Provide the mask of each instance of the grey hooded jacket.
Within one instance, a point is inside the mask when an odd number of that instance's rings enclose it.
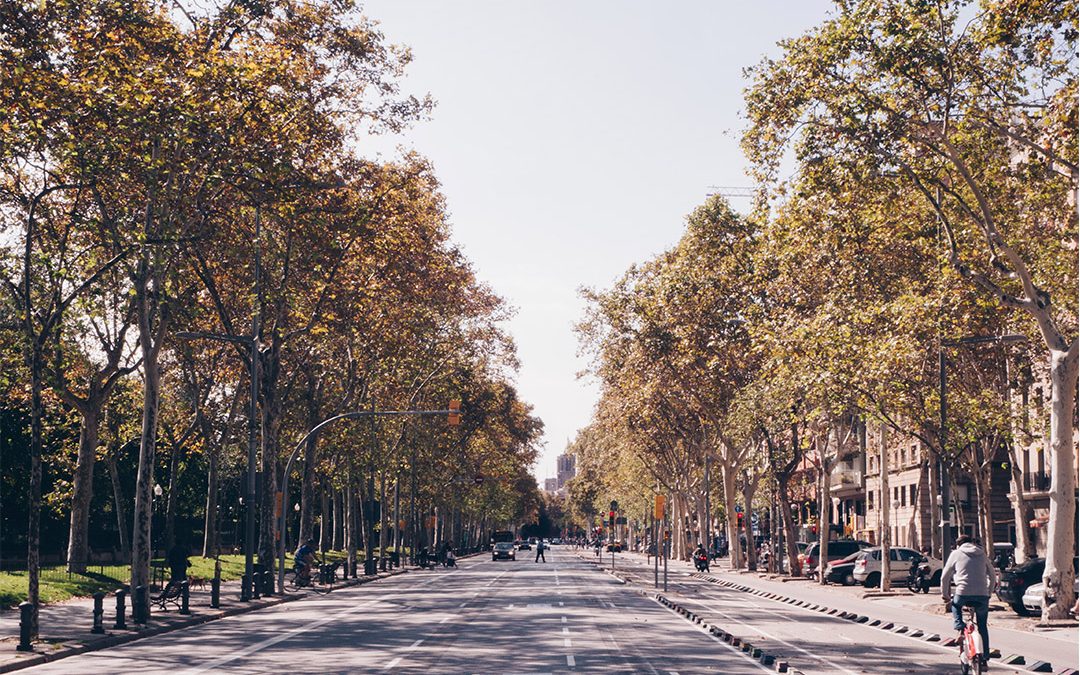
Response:
[[[988,597],[997,589],[998,581],[994,567],[986,554],[981,547],[972,543],[965,543],[951,553],[942,572],[941,579],[942,596],[950,596],[950,581],[955,581],[956,585],[955,590],[951,594],[958,596],[981,596]]]

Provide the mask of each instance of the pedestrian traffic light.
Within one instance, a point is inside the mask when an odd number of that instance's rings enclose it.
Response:
[[[451,426],[459,426],[461,419],[461,401],[458,399],[454,399],[449,402],[448,424]]]

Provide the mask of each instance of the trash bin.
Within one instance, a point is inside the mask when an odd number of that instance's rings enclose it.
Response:
[[[399,552],[395,550],[390,552],[389,556],[391,567],[396,568],[400,565],[400,556]]]

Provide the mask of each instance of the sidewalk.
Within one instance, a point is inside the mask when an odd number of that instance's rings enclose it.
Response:
[[[784,580],[764,574],[730,570],[725,562],[713,563],[711,574],[698,575],[692,564],[682,561],[669,561],[669,577],[685,581],[690,574],[703,583],[713,581],[727,587],[783,602],[804,604],[821,607],[818,611],[836,610],[866,617],[932,634],[949,635],[953,633],[951,616],[947,615],[937,595],[913,595],[905,589],[888,597],[862,597],[862,588],[830,585],[822,586],[808,580]],[[992,646],[1000,650],[1003,656],[1023,655],[1028,667],[1040,660],[1052,664],[1054,670],[1045,672],[1076,672],[1080,659],[1077,654],[1078,630],[1074,627],[1044,629],[1032,628],[1030,619],[1024,622],[996,616],[1005,612],[993,612],[991,616]],[[652,564],[646,567],[646,556],[636,553],[619,554],[616,564],[631,565],[639,576],[645,573],[651,583]],[[610,555],[604,561],[605,567],[609,566]]]
[[[33,652],[19,652],[15,650],[19,640],[19,612],[15,610],[0,610],[0,673],[6,673],[81,653],[105,648],[158,634],[308,597],[314,591],[268,596],[247,602],[240,602],[240,580],[221,583],[219,609],[210,608],[210,584],[190,592],[189,615],[182,615],[171,605],[166,612],[152,606],[149,622],[143,627],[134,626],[131,616],[131,597],[126,600],[126,630],[113,629],[116,618],[116,600],[113,594],[105,596],[103,623],[105,634],[92,634],[94,598],[76,598],[65,602],[41,606],[39,613],[39,640],[33,643]],[[411,566],[404,566],[396,570],[335,582],[333,590],[371,582],[417,569]]]

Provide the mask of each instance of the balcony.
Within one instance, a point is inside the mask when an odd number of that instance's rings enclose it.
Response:
[[[1024,474],[1024,488],[1025,492],[1045,492],[1050,489],[1051,481],[1051,476],[1045,472],[1033,472]]]
[[[842,466],[835,469],[831,475],[830,488],[830,492],[835,493],[846,493],[863,491],[864,477],[863,471],[852,468],[846,468]]]

